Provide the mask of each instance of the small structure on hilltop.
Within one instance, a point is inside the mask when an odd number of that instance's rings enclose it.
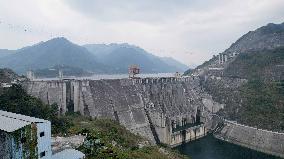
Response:
[[[140,69],[138,65],[130,65],[129,68],[129,78],[137,78],[136,75],[139,74],[140,74]]]
[[[1,85],[0,86],[4,88],[8,88],[12,86],[12,84],[10,83],[1,83]]]
[[[181,76],[181,73],[177,72],[174,74],[175,78],[181,78],[182,74]]]
[[[59,80],[62,80],[64,76],[63,75],[63,71],[61,70],[59,70]]]
[[[219,56],[219,64],[225,64],[223,63],[227,62],[228,58],[227,54],[223,53],[220,53]]]

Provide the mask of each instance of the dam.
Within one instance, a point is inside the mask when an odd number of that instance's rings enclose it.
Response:
[[[214,101],[210,95],[204,91],[200,85],[200,77],[189,76],[187,77],[177,78],[173,77],[155,78],[123,79],[102,79],[98,80],[84,79],[47,80],[37,81],[28,81],[22,84],[29,94],[39,98],[46,103],[51,104],[56,103],[61,114],[68,112],[78,112],[82,115],[94,118],[108,118],[118,122],[132,132],[145,137],[153,143],[162,143],[174,147],[178,146],[185,143],[199,139],[205,136],[210,132],[216,131],[215,135],[218,139],[239,145],[245,147],[277,156],[283,157],[284,153],[283,148],[284,134],[266,131],[234,123],[221,118],[218,119],[213,115],[226,105]],[[218,127],[220,123],[224,124],[222,127]]]
[[[167,77],[163,78],[151,78],[129,79],[82,80],[69,79],[63,80],[29,81],[23,84],[28,93],[39,98],[47,104],[51,104],[56,103],[59,108],[59,113],[64,114],[67,112],[79,112],[80,114],[94,118],[109,118],[117,121],[131,131],[147,138],[154,143],[163,143],[173,147],[189,141],[197,139],[206,135],[209,130],[208,122],[210,117],[208,115],[210,110],[208,106],[214,107],[213,101],[210,101],[210,97],[205,95],[199,87],[199,79],[195,77],[173,78],[175,77]]]

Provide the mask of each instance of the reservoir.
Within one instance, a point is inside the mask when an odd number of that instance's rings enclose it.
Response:
[[[174,149],[176,149],[183,154],[191,157],[191,159],[282,159],[280,158],[269,155],[256,151],[243,147],[233,144],[219,140],[215,138],[211,135],[209,135],[205,137],[179,146]]]

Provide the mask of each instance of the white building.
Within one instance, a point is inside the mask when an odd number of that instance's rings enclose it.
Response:
[[[8,83],[1,83],[1,86],[4,88],[8,88],[12,86],[12,84]]]
[[[182,74],[181,76],[181,73],[177,72],[174,74],[175,78],[181,78]]]
[[[219,63],[219,64],[223,64],[228,61],[228,55],[224,53],[219,53],[219,61],[218,59]]]
[[[9,112],[3,111],[0,110],[0,156],[4,158],[15,159],[28,158],[32,158],[36,157],[42,159],[51,159],[52,152],[51,151],[51,124],[49,121],[32,117],[27,116]]]

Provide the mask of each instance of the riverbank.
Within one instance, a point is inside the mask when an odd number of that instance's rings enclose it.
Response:
[[[225,121],[223,129],[214,135],[216,138],[224,141],[238,145],[252,149],[258,151],[276,156],[284,158],[284,133],[281,133],[264,130],[239,124],[234,122],[226,121]]]

